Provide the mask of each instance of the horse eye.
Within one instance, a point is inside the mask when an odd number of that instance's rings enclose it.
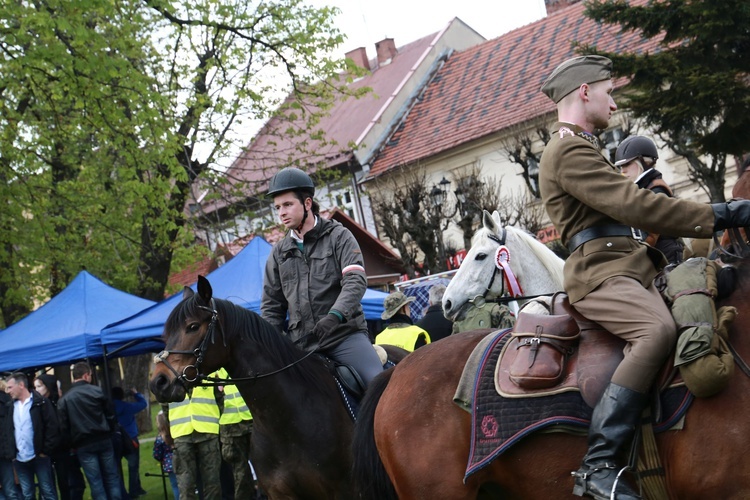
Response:
[[[485,253],[480,253],[476,255],[475,260],[480,261],[486,259],[488,255]]]
[[[197,332],[200,328],[200,323],[196,322],[195,322],[188,324],[187,329],[186,329],[188,333],[192,333]]]

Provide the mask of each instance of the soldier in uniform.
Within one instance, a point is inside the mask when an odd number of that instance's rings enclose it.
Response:
[[[219,422],[220,428],[219,433],[222,458],[231,466],[234,485],[234,498],[238,500],[242,498],[250,498],[251,492],[255,491],[253,476],[248,461],[250,457],[250,445],[253,427],[252,415],[235,384],[223,385],[224,405]],[[219,377],[226,379],[230,377],[223,367],[219,372]]]
[[[384,310],[380,317],[384,320],[388,320],[389,324],[381,333],[376,336],[375,343],[381,345],[385,344],[394,345],[412,352],[416,349],[432,342],[427,331],[416,325],[414,325],[410,315],[410,305],[416,298],[412,296],[406,296],[403,292],[395,291],[385,298],[384,303]]]
[[[169,403],[168,416],[171,434],[174,440],[173,462],[181,500],[196,500],[195,492],[200,475],[201,495],[202,500],[220,500],[222,495],[220,478],[221,454],[219,442],[219,429],[221,394],[214,386],[198,386],[193,388],[191,396],[180,402]],[[208,377],[217,377],[219,372],[215,372]]]
[[[654,378],[675,343],[676,326],[668,309],[652,282],[657,273],[666,263],[663,254],[643,243],[637,228],[660,234],[705,238],[722,229],[750,224],[750,200],[736,200],[711,205],[661,196],[647,189],[641,189],[621,174],[601,152],[594,130],[605,129],[617,107],[612,97],[611,61],[605,57],[589,55],[572,58],[558,65],[540,89],[557,104],[558,122],[553,126],[551,138],[543,153],[540,166],[540,190],[547,213],[571,253],[564,266],[564,286],[574,307],[585,316],[626,341],[623,359],[594,409],[588,435],[588,449],[575,476],[574,495],[601,498],[636,499],[639,494],[619,476]]]

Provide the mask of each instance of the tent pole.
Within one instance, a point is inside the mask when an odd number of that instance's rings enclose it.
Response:
[[[107,398],[111,400],[111,388],[109,374],[108,365],[107,350],[106,346],[102,346],[103,351],[104,385],[104,391]]]

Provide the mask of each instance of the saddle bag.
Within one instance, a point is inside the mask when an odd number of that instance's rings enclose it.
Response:
[[[524,389],[534,390],[553,387],[561,381],[564,375],[566,359],[573,353],[580,332],[577,322],[569,315],[542,315],[522,312],[519,313],[507,350],[508,354],[515,356],[510,366],[509,375],[514,384]]]

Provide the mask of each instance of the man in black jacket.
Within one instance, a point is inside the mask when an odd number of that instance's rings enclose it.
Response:
[[[436,341],[451,335],[454,324],[443,315],[442,299],[447,286],[441,284],[437,284],[430,287],[428,294],[429,305],[425,315],[415,324],[427,331],[432,342]]]
[[[2,485],[2,490],[7,500],[16,500],[19,498],[16,487],[13,467],[12,462],[16,455],[13,422],[13,404],[11,398],[3,389],[0,393],[0,485]]]
[[[28,377],[23,373],[19,372],[11,375],[7,382],[7,390],[13,401],[13,424],[16,447],[16,454],[14,465],[24,499],[31,500],[36,498],[35,476],[38,482],[42,500],[57,499],[57,490],[55,484],[51,455],[58,447],[60,438],[57,416],[51,402],[35,391],[29,391]]]
[[[109,400],[98,386],[91,384],[92,376],[91,369],[86,362],[78,362],[73,367],[72,374],[74,382],[71,388],[59,402],[58,408],[63,434],[69,438],[73,448],[77,450],[78,459],[90,485],[92,499],[107,498],[111,500],[120,500],[122,496],[111,436],[112,431],[115,427],[115,416]]]

